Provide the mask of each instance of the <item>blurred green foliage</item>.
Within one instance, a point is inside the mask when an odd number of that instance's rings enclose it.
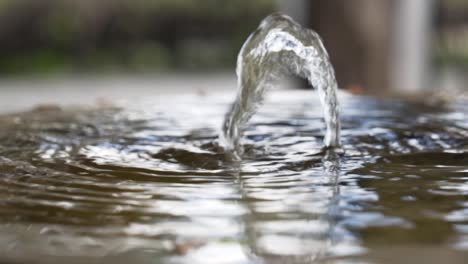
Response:
[[[453,66],[468,69],[468,1],[464,0],[441,0],[440,2],[438,18],[439,18],[436,33],[437,38],[433,39],[434,62],[437,67]]]
[[[209,71],[224,68],[233,69],[238,51],[246,38],[264,16],[276,10],[275,1],[265,0],[242,1],[232,0],[221,1],[217,0],[103,0],[99,1],[89,0],[0,0],[0,74],[15,74],[120,71],[186,70],[195,71]]]

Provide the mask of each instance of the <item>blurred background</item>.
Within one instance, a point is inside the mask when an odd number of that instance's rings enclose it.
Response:
[[[243,42],[265,16],[273,12],[286,13],[302,24],[316,30],[323,38],[336,70],[339,86],[352,92],[380,94],[393,93],[417,94],[436,90],[466,92],[468,61],[468,0],[458,0],[252,0],[248,1],[184,0],[0,0],[0,93],[1,103],[13,106],[38,85],[54,94],[62,88],[64,97],[83,86],[92,86],[94,93],[103,89],[103,94],[116,90],[121,91],[138,80],[155,91],[172,87],[202,88],[212,86],[235,89],[235,66],[237,54]],[[45,100],[43,96],[35,100]],[[297,82],[300,87],[306,84]]]

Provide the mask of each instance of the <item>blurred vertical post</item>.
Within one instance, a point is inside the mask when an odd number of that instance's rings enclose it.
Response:
[[[278,3],[279,9],[282,13],[290,16],[301,25],[305,25],[308,24],[309,20],[309,4],[313,1],[307,0],[278,0]]]
[[[429,89],[430,87],[429,79],[431,50],[431,36],[432,20],[434,4],[434,0],[397,0],[397,6],[395,20],[395,38],[393,54],[392,69],[393,74],[392,79],[392,86],[398,91],[411,93],[418,92]]]
[[[308,26],[318,32],[323,39],[335,69],[339,87],[351,89],[356,92],[366,91],[387,90],[389,86],[389,37],[391,30],[390,24],[391,18],[389,11],[393,1],[381,0],[310,0],[308,8]]]
[[[431,58],[430,40],[432,31],[433,0],[312,0],[308,1],[300,0],[280,0],[279,5],[280,10],[302,23],[317,31],[323,39],[336,71],[338,81],[340,88],[348,88],[355,92],[367,92],[377,94],[396,92],[419,92],[430,86],[428,82]]]

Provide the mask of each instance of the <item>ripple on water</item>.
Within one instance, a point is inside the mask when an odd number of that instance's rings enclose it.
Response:
[[[424,254],[425,250],[434,246],[458,256],[467,248],[468,202],[468,168],[466,111],[455,104],[452,108],[422,107],[410,103],[381,101],[375,99],[343,96],[343,147],[345,151],[337,171],[321,149],[323,136],[320,106],[310,91],[273,92],[247,130],[244,142],[245,154],[242,162],[232,161],[217,144],[217,133],[226,105],[221,97],[211,96],[167,100],[155,106],[149,101],[143,101],[117,109],[74,109],[58,111],[21,113],[0,117],[0,254],[11,261],[35,260],[42,255],[44,263],[57,262],[71,256],[78,260],[89,261],[89,257],[104,263],[128,260],[145,263],[156,257],[168,262],[201,262],[209,258],[215,263],[240,263],[265,261],[269,263],[302,263],[325,258],[377,258],[388,252],[389,245],[415,247],[413,254]],[[312,98],[305,104],[304,97]]]

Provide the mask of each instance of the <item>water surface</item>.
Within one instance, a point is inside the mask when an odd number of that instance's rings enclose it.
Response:
[[[224,114],[232,97],[224,95],[157,97],[125,104],[121,106],[90,109],[45,109],[2,116],[0,122],[0,254],[4,263],[172,263],[465,263],[468,258],[468,134],[467,102],[458,102],[442,107],[342,95],[342,143],[345,153],[337,164],[322,151],[323,129],[322,110],[316,96],[310,91],[275,91],[267,96],[267,102],[249,124],[243,143],[245,153],[240,163],[229,160],[216,142]]]

